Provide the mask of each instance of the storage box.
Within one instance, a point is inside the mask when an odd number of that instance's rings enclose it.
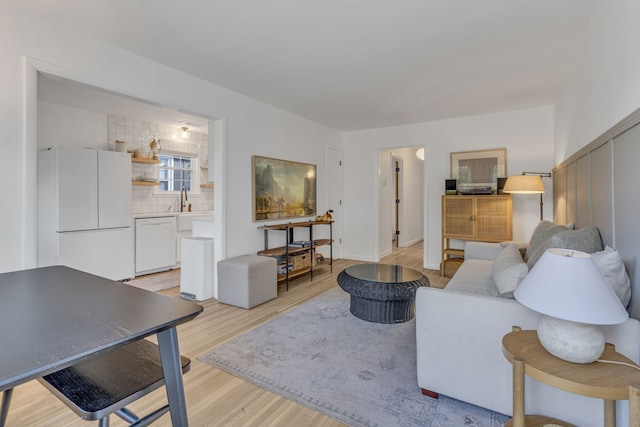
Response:
[[[298,254],[290,256],[290,261],[293,266],[293,271],[299,270],[305,268],[309,268],[311,265],[311,253],[301,253],[303,254]]]
[[[444,276],[447,277],[451,278],[457,271],[464,261],[464,258],[452,258],[445,261],[444,262]]]

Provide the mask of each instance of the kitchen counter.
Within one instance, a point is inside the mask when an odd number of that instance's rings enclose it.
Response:
[[[213,218],[213,211],[200,211],[184,212],[164,211],[166,212],[146,213],[133,213],[132,216],[133,219],[142,218],[146,218],[167,217],[184,215],[185,216],[211,216],[211,221]]]

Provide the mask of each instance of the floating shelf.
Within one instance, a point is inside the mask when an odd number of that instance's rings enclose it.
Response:
[[[139,163],[156,164],[160,163],[160,161],[156,159],[142,158],[133,158],[132,156],[131,161],[134,163]]]
[[[206,184],[201,184],[200,187],[203,188],[210,189],[214,188],[213,183],[208,183]]]
[[[133,180],[132,183],[132,185],[146,186],[156,186],[160,185],[160,182],[140,181]]]

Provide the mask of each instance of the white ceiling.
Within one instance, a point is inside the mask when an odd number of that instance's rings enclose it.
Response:
[[[14,7],[40,16],[48,21],[82,33],[336,129],[344,131],[397,125],[555,104],[595,3],[602,0],[182,0],[56,0],[12,0]]]

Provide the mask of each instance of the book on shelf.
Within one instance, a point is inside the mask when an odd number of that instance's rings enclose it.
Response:
[[[295,242],[290,242],[288,245],[291,247],[310,247],[312,243],[311,241],[293,241]]]

